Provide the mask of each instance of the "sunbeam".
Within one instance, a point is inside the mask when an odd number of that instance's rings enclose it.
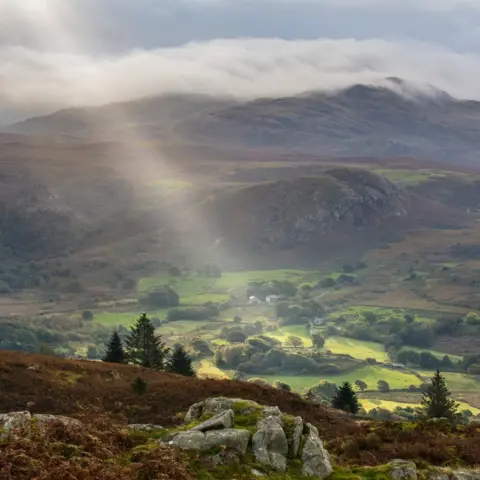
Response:
[[[137,192],[153,191],[156,182],[180,178],[180,173],[170,161],[162,154],[157,142],[153,142],[139,133],[134,121],[130,119],[124,109],[116,107],[102,119],[105,126],[111,126],[111,131],[121,131],[121,138],[116,138],[114,143],[109,143],[108,150],[113,168],[134,185]],[[84,42],[88,35],[88,24],[72,4],[58,0],[27,0],[18,5],[1,1],[0,12],[8,10],[9,15],[14,15],[27,24],[39,45],[50,46],[79,54],[83,54],[83,58],[88,59],[87,49]],[[177,233],[180,238],[179,243],[191,250],[186,253],[198,259],[200,251],[200,245],[209,243],[208,236],[201,232],[208,232],[208,228],[198,209],[187,200],[187,196],[176,195],[174,208],[165,201],[160,202],[154,207],[158,212],[158,230],[165,226],[159,220],[167,221],[169,229]],[[52,61],[49,67],[52,78],[57,79],[57,86],[81,81],[83,90],[79,103],[87,99],[108,99],[109,93],[115,90],[111,77],[104,75],[98,64],[85,62],[76,69],[74,64],[68,64],[68,56],[63,55],[63,64]],[[195,241],[187,234],[188,230],[195,232]],[[70,28],[72,19],[76,19],[75,29]],[[51,51],[52,59],[59,54]],[[53,82],[51,88],[56,89]],[[17,94],[21,96],[21,90]]]

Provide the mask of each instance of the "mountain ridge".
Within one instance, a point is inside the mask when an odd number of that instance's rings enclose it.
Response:
[[[232,149],[266,149],[298,154],[330,155],[335,157],[362,156],[372,157],[409,156],[434,159],[451,164],[477,165],[480,157],[480,102],[455,99],[443,92],[419,93],[413,95],[401,93],[401,89],[359,84],[340,91],[328,93],[313,92],[304,95],[278,98],[264,98],[248,101],[197,95],[173,95],[153,97],[100,107],[62,110],[43,117],[37,117],[2,128],[5,132],[39,135],[64,135],[118,138],[127,134],[147,139],[175,139],[205,146]]]

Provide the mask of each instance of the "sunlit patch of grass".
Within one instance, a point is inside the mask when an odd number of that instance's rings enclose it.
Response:
[[[387,381],[391,389],[405,389],[412,385],[419,386],[421,382],[415,375],[401,371],[385,368],[378,366],[366,366],[342,374],[334,375],[301,376],[297,375],[257,375],[261,378],[265,379],[267,382],[272,383],[277,380],[284,382],[290,385],[294,391],[303,393],[317,383],[323,380],[335,383],[339,385],[343,382],[348,381],[353,384],[356,380],[363,380],[368,386],[368,390],[378,390],[377,383],[380,379]]]
[[[343,354],[350,355],[355,358],[361,359],[374,358],[380,362],[385,362],[389,361],[389,357],[382,344],[374,342],[363,341],[344,337],[333,336],[326,339],[326,341],[324,349],[336,354]]]
[[[291,326],[286,326],[282,327],[275,331],[271,332],[266,332],[264,335],[275,339],[279,341],[284,345],[289,345],[289,337],[295,336],[300,338],[303,342],[304,347],[312,347],[312,340],[305,325],[293,325]]]
[[[393,401],[376,399],[366,398],[359,398],[360,402],[363,408],[368,412],[376,408],[381,408],[386,410],[393,411],[398,407],[403,408],[412,407],[410,408],[415,408],[419,407],[419,404],[411,403],[405,403]]]
[[[407,186],[415,186],[439,178],[444,178],[451,173],[449,172],[426,170],[399,170],[377,169],[374,172],[400,184]]]
[[[454,392],[480,392],[480,381],[474,377],[470,375],[460,373],[450,372],[442,372],[442,375],[446,378],[446,382],[449,389]],[[427,380],[433,377],[434,371],[418,370],[418,373]]]
[[[211,378],[230,379],[234,372],[227,370],[220,370],[213,362],[211,358],[207,359],[203,359],[197,362],[194,362],[193,364],[198,376],[201,378]]]

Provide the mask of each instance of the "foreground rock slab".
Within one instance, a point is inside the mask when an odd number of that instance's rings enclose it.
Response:
[[[324,478],[330,475],[333,470],[329,453],[324,447],[319,435],[317,428],[308,423],[306,426],[309,432],[302,452],[302,471],[304,475],[315,476],[319,478]]]

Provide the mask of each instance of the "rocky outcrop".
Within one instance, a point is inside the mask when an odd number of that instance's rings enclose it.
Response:
[[[302,465],[302,474],[316,478],[325,478],[333,472],[329,453],[324,448],[317,429],[311,423],[305,426],[301,417],[293,417],[283,414],[278,407],[262,406],[252,401],[234,398],[217,397],[191,405],[185,418],[186,425],[191,424],[190,428],[175,432],[163,440],[182,449],[207,452],[213,448],[221,448],[220,452],[208,457],[214,465],[236,463],[247,452],[250,447],[259,467],[255,469],[255,476],[265,476],[271,471],[283,473],[288,472],[290,462],[300,461]],[[260,471],[260,464],[265,468],[265,472]],[[240,424],[235,423],[238,415]]]
[[[302,462],[302,472],[306,475],[315,476],[319,478],[324,478],[331,474],[333,469],[331,463],[330,455],[324,447],[319,435],[317,428],[310,424],[307,424],[308,434],[301,456]]]
[[[280,472],[285,472],[287,467],[288,444],[286,435],[283,429],[283,423],[280,415],[269,415],[258,422],[257,431],[252,437],[253,452],[258,462]]]
[[[203,416],[211,415],[215,415],[231,409],[235,405],[238,414],[249,415],[262,407],[259,404],[253,401],[235,398],[218,397],[205,400],[205,401],[193,404],[189,409],[185,417],[185,424],[199,419]]]
[[[149,432],[161,430],[164,430],[164,427],[158,425],[150,424],[129,424],[127,427],[128,430],[143,432]]]
[[[414,462],[397,459],[389,463],[390,473],[390,477],[394,480],[417,480],[417,470],[416,465]]]
[[[205,432],[210,430],[227,429],[233,427],[234,418],[234,414],[233,410],[229,409],[216,415],[213,417],[192,428],[193,431],[198,431]]]
[[[178,433],[169,443],[178,447],[186,450],[207,451],[215,447],[226,447],[233,450],[242,455],[246,453],[250,436],[248,430],[236,429],[226,429],[222,430],[210,431],[206,433],[192,430]]]
[[[0,438],[3,439],[16,435],[28,435],[33,427],[36,428],[44,429],[54,425],[61,425],[63,428],[71,430],[78,430],[83,428],[83,424],[78,420],[69,417],[63,416],[43,414],[36,414],[32,415],[27,411],[21,412],[13,412],[5,414],[0,414]]]
[[[316,177],[306,177],[268,183],[262,183],[231,192],[213,200],[207,207],[213,211],[212,224],[228,225],[228,229],[219,231],[217,236],[229,239],[232,235],[251,244],[278,247],[290,247],[308,242],[322,235],[380,224],[389,218],[404,216],[408,213],[410,206],[410,197],[408,192],[398,184],[374,173],[362,169],[336,168]],[[231,212],[235,212],[235,223],[230,222]]]

